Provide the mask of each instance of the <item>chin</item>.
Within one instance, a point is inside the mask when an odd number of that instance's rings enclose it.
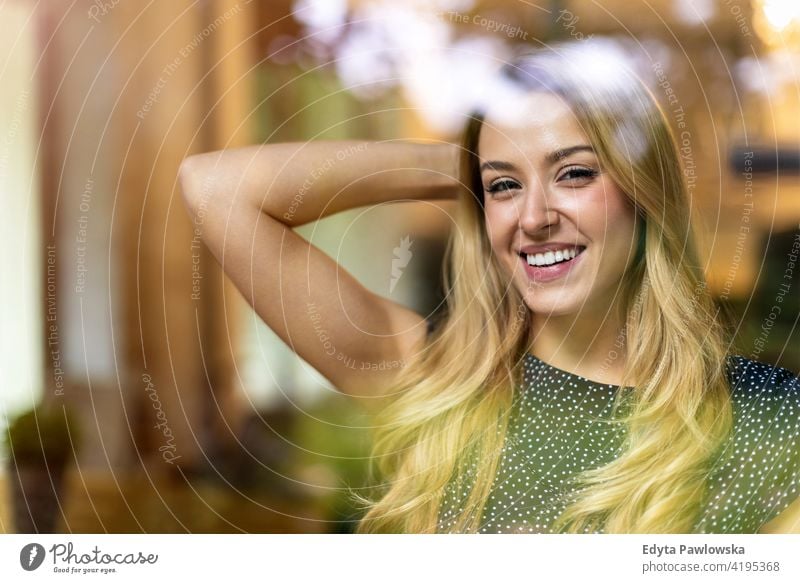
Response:
[[[576,314],[579,310],[579,305],[576,305],[560,303],[548,304],[540,302],[526,303],[526,304],[532,313],[552,317],[556,317],[567,316],[572,314]]]
[[[557,290],[553,290],[553,296],[560,296],[550,299],[542,296],[541,292],[537,293],[536,291],[523,296],[526,305],[533,313],[554,316],[564,316],[577,313],[581,310],[582,301],[571,297],[565,297]]]

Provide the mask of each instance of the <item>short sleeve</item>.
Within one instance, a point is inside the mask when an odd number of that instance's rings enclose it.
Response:
[[[723,456],[719,459],[709,484],[712,497],[703,520],[703,532],[734,533],[757,533],[762,526],[776,517],[800,496],[800,383],[797,376],[785,369],[738,357],[732,383],[732,402],[734,410],[734,431]]]
[[[770,408],[770,416],[764,420],[767,425],[763,442],[757,450],[761,454],[756,457],[761,464],[767,477],[765,486],[761,491],[764,513],[760,521],[759,527],[776,517],[800,496],[800,382],[796,376],[784,375],[774,395],[774,407]]]

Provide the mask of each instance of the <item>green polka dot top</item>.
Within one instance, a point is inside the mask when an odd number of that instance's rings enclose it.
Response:
[[[550,533],[552,524],[576,491],[569,479],[582,471],[607,464],[622,452],[624,425],[607,422],[621,413],[613,413],[614,399],[618,392],[630,389],[598,383],[553,367],[529,354],[524,357],[523,389],[516,397],[497,474],[481,520],[479,533]],[[718,457],[710,475],[705,502],[693,532],[700,533],[755,533],[765,523],[775,517],[800,495],[800,381],[789,371],[737,356],[730,357],[729,375],[734,416],[734,426],[731,438]],[[468,492],[469,476],[474,474],[474,467],[467,466],[466,488],[453,482],[448,485],[439,514],[439,531],[449,532]]]

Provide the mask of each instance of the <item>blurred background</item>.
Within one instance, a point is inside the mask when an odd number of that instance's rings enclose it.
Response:
[[[5,34],[0,37],[0,253],[3,269],[0,310],[0,425],[6,438],[0,452],[0,532],[351,532],[358,514],[346,494],[365,485],[369,444],[369,419],[263,326],[196,237],[182,204],[176,176],[180,161],[189,154],[256,143],[328,138],[457,140],[464,114],[487,94],[481,80],[521,49],[563,40],[590,41],[627,54],[649,81],[678,137],[712,293],[736,316],[738,354],[800,371],[800,182],[800,5],[794,0],[486,0],[173,0],[166,2],[119,0],[7,0],[0,7]],[[449,225],[447,204],[415,203],[354,210],[299,228],[304,237],[336,259],[369,288],[429,315],[439,305],[441,257]],[[392,260],[406,237],[413,255],[401,280],[392,280]]]

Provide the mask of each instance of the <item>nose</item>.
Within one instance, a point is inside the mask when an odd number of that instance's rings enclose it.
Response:
[[[534,235],[549,229],[558,224],[559,219],[559,215],[557,211],[548,200],[545,191],[540,187],[526,193],[522,198],[522,202],[519,208],[519,218],[520,228],[527,234]]]

